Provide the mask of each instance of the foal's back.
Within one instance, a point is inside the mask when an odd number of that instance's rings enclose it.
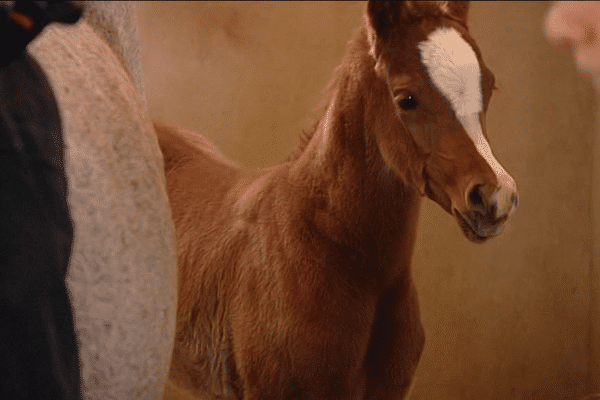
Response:
[[[181,224],[186,216],[180,213],[193,208],[197,217],[207,212],[206,207],[216,202],[221,203],[229,190],[240,177],[241,169],[226,157],[201,135],[181,128],[155,125],[160,148],[163,154],[167,184],[175,221]],[[188,207],[192,204],[197,204],[197,207]]]
[[[220,252],[213,245],[211,253],[209,244],[223,242],[226,234],[223,230],[224,206],[228,192],[240,176],[240,170],[211,144],[199,134],[175,127],[155,125],[159,146],[163,154],[167,187],[177,233],[179,260],[179,294],[176,336],[170,375],[171,379],[165,391],[165,399],[194,398],[205,393],[186,394],[180,387],[192,387],[197,386],[187,380],[189,376],[199,375],[204,379],[210,380],[209,376],[218,376],[213,382],[203,381],[201,385],[219,393],[227,390],[219,377],[227,374],[225,360],[215,349],[228,348],[228,342],[215,343],[214,337],[223,337],[223,325],[218,323],[226,315],[227,307],[220,299],[218,272],[210,268],[212,259]],[[196,349],[196,355],[205,361],[193,364],[185,355],[190,344],[189,339],[182,333],[196,330],[202,339],[202,349]],[[200,314],[200,323],[196,324],[193,320],[192,313]],[[201,288],[193,285],[197,282],[201,282]],[[193,373],[199,369],[203,374]],[[198,313],[198,307],[203,308],[202,312]],[[173,386],[173,377],[177,384]]]
[[[237,370],[233,360],[232,328],[231,313],[235,314],[236,302],[244,301],[244,291],[238,282],[246,280],[252,269],[243,264],[254,259],[251,255],[258,247],[255,238],[265,237],[260,225],[247,224],[248,214],[260,208],[260,199],[273,198],[273,178],[281,167],[252,171],[243,170],[221,153],[201,135],[180,128],[155,125],[158,141],[164,158],[167,187],[177,231],[180,281],[176,339],[171,368],[171,383],[167,386],[166,399],[186,397],[180,388],[204,388],[204,392],[193,392],[191,397],[212,398],[216,393],[227,398],[238,398],[241,394],[236,392]]]
[[[180,254],[184,248],[197,247],[201,244],[202,238],[194,235],[198,232],[211,231],[214,235],[218,218],[223,216],[223,209],[227,200],[227,194],[240,179],[243,174],[242,170],[225,156],[201,135],[176,127],[155,125],[159,145],[163,154],[167,184],[167,188],[172,207],[174,220],[178,229],[178,238]],[[205,230],[198,230],[197,226],[202,226]]]

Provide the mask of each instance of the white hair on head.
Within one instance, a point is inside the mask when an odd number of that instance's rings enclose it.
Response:
[[[481,73],[477,57],[473,49],[454,28],[443,27],[437,29],[430,34],[426,40],[419,43],[418,47],[421,53],[422,61],[427,68],[430,77],[435,85],[450,102],[457,116],[464,115],[470,115],[481,112],[483,108],[481,89]]]
[[[448,14],[450,14],[448,1],[440,1],[439,4],[440,9],[445,13]]]

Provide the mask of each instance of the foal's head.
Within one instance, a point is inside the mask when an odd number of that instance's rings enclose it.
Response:
[[[467,21],[468,2],[383,2],[369,1],[366,14],[366,28],[376,76],[388,89],[378,119],[388,121],[377,126],[376,141],[380,152],[387,165],[407,183],[442,206],[447,211],[455,216],[468,239],[479,242],[499,234],[516,209],[518,196],[515,182],[494,157],[486,138],[485,116],[494,86],[494,76],[485,65],[478,48],[468,32]]]

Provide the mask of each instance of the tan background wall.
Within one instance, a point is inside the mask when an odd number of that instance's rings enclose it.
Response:
[[[488,116],[488,132],[494,153],[518,182],[521,207],[504,235],[484,245],[473,245],[464,238],[452,218],[431,201],[424,199],[414,264],[427,340],[411,398],[418,399],[480,400],[485,399],[578,399],[598,389],[598,347],[592,339],[598,331],[593,253],[593,236],[599,225],[593,225],[592,204],[600,203],[600,182],[593,183],[594,154],[600,154],[595,125],[594,96],[586,81],[578,77],[569,55],[547,47],[542,34],[542,23],[548,2],[473,3],[470,26],[489,67],[495,72],[500,89],[495,93]],[[138,6],[148,106],[153,119],[175,124],[203,133],[229,156],[252,168],[280,163],[297,145],[301,129],[307,129],[314,109],[334,67],[338,65],[354,29],[359,26],[364,3],[162,3],[148,2]]]

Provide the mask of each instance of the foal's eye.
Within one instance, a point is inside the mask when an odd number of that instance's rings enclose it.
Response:
[[[414,95],[409,93],[404,95],[399,98],[398,104],[401,109],[405,111],[410,111],[415,109],[418,105],[418,103]]]

